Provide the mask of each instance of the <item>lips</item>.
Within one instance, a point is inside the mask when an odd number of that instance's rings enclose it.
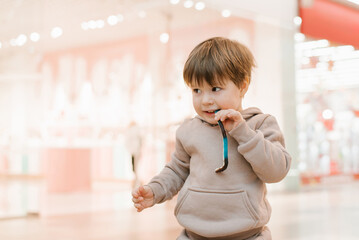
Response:
[[[203,112],[210,113],[214,113],[220,110],[218,109],[214,110],[208,110]]]
[[[213,114],[219,110],[220,109],[216,110],[218,109],[214,110],[203,111],[208,114]]]

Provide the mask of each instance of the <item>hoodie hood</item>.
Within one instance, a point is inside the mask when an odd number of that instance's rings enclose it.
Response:
[[[260,114],[262,114],[262,111],[258,108],[254,107],[250,107],[250,108],[245,109],[240,112],[243,118],[247,121],[254,116]]]

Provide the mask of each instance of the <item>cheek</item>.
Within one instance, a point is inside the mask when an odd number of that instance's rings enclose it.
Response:
[[[196,108],[199,106],[200,100],[198,97],[193,96],[192,98],[193,106]]]
[[[192,98],[193,102],[200,102],[201,98],[201,94],[192,94]]]
[[[239,103],[240,103],[240,98],[241,97],[232,95],[231,97],[227,96],[225,97],[221,97],[218,101],[217,103],[221,105],[221,107],[229,109],[235,109],[237,108]]]
[[[230,96],[228,96],[224,94],[223,95],[217,96],[216,101],[218,104],[223,105],[228,105],[229,103],[233,101]]]

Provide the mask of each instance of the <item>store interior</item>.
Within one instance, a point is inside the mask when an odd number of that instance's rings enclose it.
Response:
[[[130,191],[135,184],[148,182],[170,159],[173,151],[176,129],[184,119],[195,116],[190,89],[184,83],[182,76],[183,65],[191,49],[206,38],[221,36],[237,40],[249,47],[256,59],[252,82],[244,101],[244,107],[255,106],[276,117],[286,139],[286,146],[293,159],[292,168],[283,182],[267,185],[276,207],[285,199],[306,211],[312,210],[293,196],[310,201],[314,198],[330,202],[323,194],[327,188],[355,184],[359,178],[359,38],[347,32],[359,31],[359,3],[353,0],[272,0],[268,1],[220,0],[104,0],[78,1],[39,0],[3,0],[0,10],[0,132],[0,225],[12,223],[27,224],[28,219],[39,219],[51,225],[65,216],[89,216],[84,214],[114,214],[126,212],[133,221],[145,221],[154,215],[160,222],[169,219],[169,228],[157,230],[169,232],[152,239],[166,239],[179,231],[167,210],[174,207],[173,201],[156,212],[149,211],[142,219],[133,212]],[[134,147],[138,152],[139,158],[135,175],[130,161]],[[288,207],[273,216],[276,220],[286,215],[285,210],[298,211]],[[293,235],[278,234],[279,239],[302,239]],[[76,237],[72,239],[116,239],[98,236],[97,238]],[[282,225],[274,220],[273,227],[279,231]],[[17,239],[13,231],[5,239]],[[41,237],[33,239],[46,239],[47,232]]]

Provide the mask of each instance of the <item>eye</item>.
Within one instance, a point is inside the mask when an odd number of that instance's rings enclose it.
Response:
[[[214,92],[220,91],[222,89],[219,87],[213,87],[212,90]]]
[[[193,89],[193,92],[196,93],[200,93],[202,91],[199,89],[195,89],[197,88]]]

